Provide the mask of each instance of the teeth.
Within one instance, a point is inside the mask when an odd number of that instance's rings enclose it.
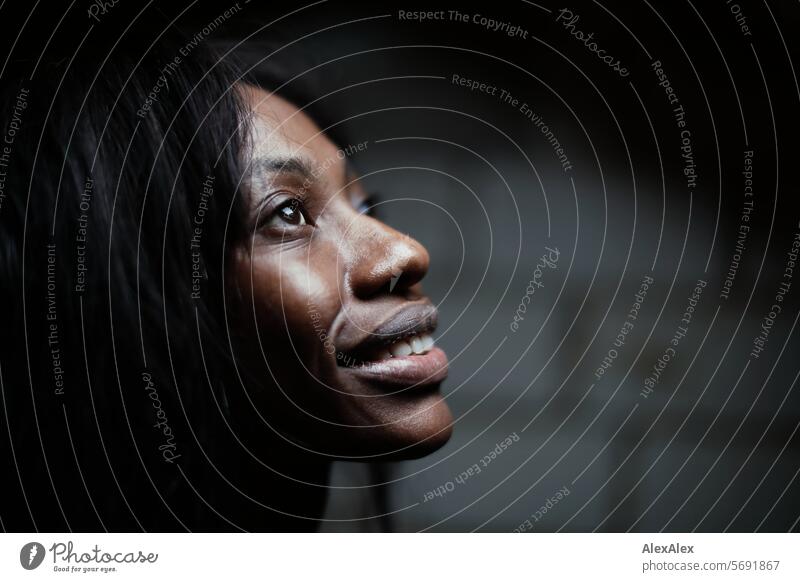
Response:
[[[367,360],[379,361],[415,355],[420,355],[425,354],[433,348],[434,344],[433,337],[429,334],[421,334],[398,341],[373,353],[371,357],[367,356]]]
[[[377,360],[385,360],[394,357],[406,357],[412,355],[421,355],[427,353],[434,345],[434,340],[430,334],[414,336],[397,342],[380,351],[377,355]]]
[[[405,341],[399,341],[390,346],[391,354],[395,357],[402,357],[411,355],[413,352],[411,345]]]

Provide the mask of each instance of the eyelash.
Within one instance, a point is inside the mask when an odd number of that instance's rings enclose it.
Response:
[[[267,228],[270,222],[277,217],[279,212],[284,208],[291,205],[295,205],[297,209],[301,214],[306,224],[300,225],[295,225],[287,224],[284,230],[306,226],[313,226],[314,224],[307,209],[305,195],[292,192],[278,192],[272,196],[270,201],[280,198],[278,202],[272,203],[268,203],[262,213],[261,219],[258,224],[259,229]]]
[[[370,194],[357,206],[356,210],[361,214],[364,214],[371,217],[375,217],[377,213],[377,205],[379,201],[379,194]]]
[[[300,228],[304,226],[316,226],[311,218],[307,209],[307,196],[301,193],[289,192],[278,192],[270,197],[270,201],[280,197],[280,202],[270,204],[269,201],[265,206],[267,207],[272,206],[264,211],[257,227],[260,230],[267,228],[270,222],[277,217],[279,212],[288,205],[296,202],[297,209],[301,214],[306,224],[298,225],[294,225],[288,224],[280,230],[285,231],[294,228]],[[369,194],[355,209],[360,213],[375,218],[377,214],[376,207],[380,197],[376,194]]]

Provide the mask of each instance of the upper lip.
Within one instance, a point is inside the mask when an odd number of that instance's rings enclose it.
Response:
[[[338,350],[345,353],[359,353],[383,346],[387,346],[405,338],[420,334],[431,333],[436,329],[438,322],[438,313],[436,308],[430,303],[405,305],[395,310],[371,329],[360,328],[350,342],[345,340],[344,345],[336,345]]]

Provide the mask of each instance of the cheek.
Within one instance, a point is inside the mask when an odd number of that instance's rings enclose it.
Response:
[[[265,253],[254,255],[248,263],[245,284],[245,297],[251,297],[260,329],[270,331],[269,335],[276,339],[276,330],[282,330],[281,340],[288,335],[305,350],[317,351],[321,348],[333,322],[341,307],[339,278],[335,259],[329,260],[307,252],[289,253]],[[252,272],[252,287],[250,278]]]

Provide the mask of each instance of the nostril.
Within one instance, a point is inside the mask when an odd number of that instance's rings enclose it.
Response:
[[[354,253],[355,260],[349,270],[348,278],[352,292],[362,298],[393,294],[405,296],[426,274],[429,260],[427,252],[418,242],[381,224],[382,238],[378,242],[372,237]]]
[[[389,293],[392,293],[403,273],[402,269],[396,267],[392,272],[392,277],[391,275],[389,286]]]
[[[369,294],[369,296],[390,295],[390,294],[399,295],[403,295],[414,283],[415,278],[408,273],[401,270],[392,271],[391,276],[379,285],[374,287]]]

